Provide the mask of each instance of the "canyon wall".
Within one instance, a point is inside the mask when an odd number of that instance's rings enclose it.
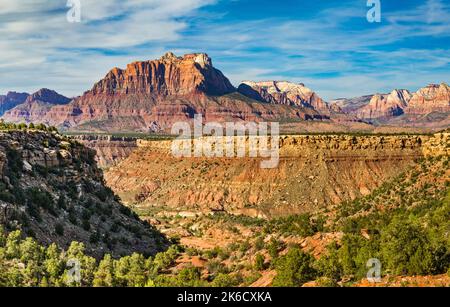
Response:
[[[130,137],[120,137],[108,135],[77,135],[70,137],[81,143],[87,147],[92,149],[96,151],[96,160],[99,167],[104,168],[109,167],[118,163],[129,156],[133,150],[137,148],[137,142],[136,138]]]
[[[261,158],[174,158],[170,151],[171,141],[158,142],[142,141],[137,142],[138,147],[129,157],[105,173],[106,183],[128,203],[132,203],[142,207],[164,206],[165,210],[180,210],[196,212],[224,211],[235,214],[265,217],[312,211],[368,194],[387,180],[399,174],[413,164],[416,159],[429,155],[449,154],[449,133],[432,136],[362,136],[342,135],[286,136],[280,137],[280,161],[277,169],[260,169]]]

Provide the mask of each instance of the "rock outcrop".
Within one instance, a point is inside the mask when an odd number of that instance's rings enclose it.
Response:
[[[238,91],[242,94],[256,100],[273,104],[279,104],[302,107],[312,108],[320,112],[325,113],[329,113],[329,107],[315,92],[308,88],[303,84],[298,84],[285,81],[267,81],[261,82],[245,81],[239,86]]]
[[[374,95],[366,95],[364,96],[357,97],[351,98],[341,98],[330,101],[330,106],[336,106],[341,109],[342,112],[351,114],[355,114],[355,111],[367,105],[371,100]]]
[[[70,137],[76,140],[81,143],[87,147],[92,149],[96,151],[96,160],[99,167],[104,168],[112,166],[127,158],[137,147],[137,139],[133,137],[122,137],[107,135],[76,135]]]
[[[154,254],[167,246],[167,242],[151,225],[138,219],[137,216],[119,202],[117,197],[104,184],[103,174],[94,161],[95,152],[75,141],[57,134],[33,130],[17,131],[0,131],[0,225],[7,230],[21,229],[24,233],[34,237],[41,243],[47,245],[54,243],[65,250],[73,240],[86,244],[88,254],[100,257],[106,253],[110,253],[115,257],[135,252]]]
[[[63,96],[52,90],[46,89],[42,89],[28,96],[24,102],[7,111],[2,117],[5,121],[15,123],[20,123],[24,122],[27,123],[34,122],[32,123],[40,122],[46,115],[54,105],[63,105],[68,103],[72,100],[70,98]]]
[[[439,85],[433,84],[420,89],[416,93],[411,93],[407,90],[401,90],[395,89],[389,94],[379,94],[371,95],[350,99],[339,99],[332,102],[331,105],[335,105],[341,108],[343,112],[356,115],[359,119],[380,119],[384,120],[388,123],[400,125],[405,124],[409,121],[419,121],[418,116],[424,116],[431,113],[439,113],[444,114],[450,112],[450,88],[447,84],[443,83]],[[389,119],[404,116],[406,120],[396,120],[389,123]]]
[[[202,93],[210,95],[222,95],[236,91],[235,89],[224,75],[218,70],[213,67],[212,61],[207,54],[188,54],[183,57],[178,57],[171,53],[167,53],[158,60],[139,62],[128,64],[126,69],[115,68],[108,73],[104,79],[95,84],[90,93],[94,95],[109,94],[107,95],[126,94],[152,94],[168,96],[197,94]]]
[[[404,109],[407,107],[408,103],[411,98],[411,93],[407,90],[394,90],[389,94],[377,94],[372,97],[369,103],[356,111],[357,117],[365,119],[369,119],[398,116],[404,113]]]
[[[441,85],[432,84],[419,90],[415,93],[412,96],[404,113],[413,114],[424,114],[434,112],[450,112],[450,86],[444,83],[440,84]]]

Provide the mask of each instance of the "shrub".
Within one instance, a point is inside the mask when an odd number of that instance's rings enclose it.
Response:
[[[200,276],[201,278],[201,273],[199,268],[191,267],[187,268],[183,268],[179,273],[178,272],[177,279],[179,286],[186,287],[192,287],[199,286],[201,281]]]
[[[257,254],[255,258],[255,262],[254,266],[257,271],[261,271],[265,269],[265,257],[263,255],[259,254]]]
[[[26,195],[29,202],[30,203],[37,206],[38,208],[42,208],[48,210],[50,213],[55,214],[54,202],[53,198],[49,192],[40,190],[39,188],[33,188],[28,188],[26,191]]]
[[[58,223],[55,226],[55,233],[60,236],[63,236],[64,234],[64,228],[62,224]]]
[[[278,254],[282,247],[283,246],[281,242],[276,239],[272,237],[269,243],[267,248],[270,255],[272,259],[276,259],[278,256]]]
[[[99,232],[95,231],[90,235],[89,241],[91,242],[89,243],[95,244],[99,242],[101,237]]]
[[[89,219],[83,219],[82,222],[82,228],[87,231],[89,231],[91,227]]]
[[[226,266],[219,261],[215,260],[210,260],[209,262],[208,260],[207,266],[206,264],[207,269],[210,273],[215,275],[219,273],[228,273]]]
[[[396,218],[389,225],[383,233],[381,239],[382,254],[386,264],[387,268],[396,274],[400,275],[404,274],[421,275],[432,273],[433,259],[428,239],[426,235],[420,227],[407,220]]]
[[[257,251],[262,250],[265,246],[264,238],[263,236],[259,236],[255,241],[255,248]]]
[[[273,282],[273,286],[278,287],[295,287],[300,286],[304,283],[308,281],[313,280],[317,275],[316,271],[312,265],[314,260],[312,256],[303,252],[299,248],[295,247],[290,249],[287,254],[279,258],[276,262],[275,266],[277,274]]]
[[[229,274],[219,273],[214,279],[211,285],[214,287],[235,287],[239,285],[242,281],[241,277],[235,274],[233,275]]]

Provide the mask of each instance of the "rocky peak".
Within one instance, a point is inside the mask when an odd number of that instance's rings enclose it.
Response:
[[[405,107],[411,98],[412,96],[410,92],[408,90],[404,89],[394,89],[387,98]]]
[[[22,103],[16,105],[4,112],[3,119],[9,122],[15,123],[30,122],[42,122],[42,119],[45,115],[53,106],[58,105],[65,105],[69,103],[71,99],[59,94],[55,91],[44,88],[28,96],[26,100]]]
[[[411,95],[409,91],[404,89],[395,89],[389,94],[377,94],[373,96],[368,104],[357,111],[357,116],[361,118],[371,119],[396,116],[403,114],[404,110],[407,106],[410,99],[411,99]]]
[[[28,93],[20,93],[12,91],[10,91],[5,95],[0,95],[0,99],[1,98],[12,100],[21,101],[25,101],[26,99],[29,95]]]
[[[170,61],[181,60],[181,58],[176,56],[175,55],[175,54],[171,52],[168,52],[162,56],[160,60],[163,61]]]
[[[37,101],[44,102],[52,104],[65,104],[71,101],[71,99],[62,95],[59,94],[55,91],[49,89],[43,88],[36,92],[31,95],[27,98],[27,102]]]
[[[22,103],[28,98],[29,94],[27,93],[21,93],[13,92],[9,91],[6,95],[0,95],[0,116],[1,116],[7,111]]]
[[[431,84],[425,87],[418,90],[412,97],[406,110],[407,113],[414,114],[424,114],[434,112],[450,112],[450,87],[446,83],[442,83],[439,85],[435,84]]]
[[[222,95],[235,91],[229,80],[218,70],[212,66],[212,62],[208,55],[203,53],[186,54],[182,57],[176,57],[173,53],[169,52],[157,60],[135,62],[128,64],[126,69],[114,68],[106,75],[106,77],[94,85],[93,89],[86,94],[96,95],[147,94],[170,96],[198,94]]]
[[[204,53],[200,53],[198,54],[194,54],[194,61],[198,64],[204,69],[208,67],[212,67],[212,61],[210,57],[206,54]]]
[[[331,107],[335,106],[345,113],[353,114],[361,108],[365,106],[370,103],[370,101],[374,95],[367,95],[363,96],[350,98],[340,98],[330,101],[330,103]]]
[[[238,91],[242,94],[259,101],[276,104],[284,104],[294,106],[314,108],[319,111],[329,111],[329,107],[315,92],[308,88],[302,83],[296,83],[285,81],[265,81],[261,82],[247,81],[243,81],[241,85],[239,86]]]

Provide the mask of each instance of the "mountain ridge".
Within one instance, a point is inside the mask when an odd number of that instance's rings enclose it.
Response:
[[[33,94],[16,94],[16,101],[13,94],[7,101],[6,96],[0,96],[0,114],[3,107],[4,112],[3,119],[15,123],[24,122],[32,122],[55,126],[63,130],[87,132],[124,132],[168,133],[175,122],[192,120],[195,114],[203,114],[204,122],[251,121],[276,121],[290,123],[306,121],[325,121],[332,124],[365,122],[374,127],[385,125],[392,125],[400,128],[414,125],[414,118],[420,117],[416,126],[433,129],[434,120],[443,116],[426,116],[432,113],[450,115],[450,87],[446,84],[432,84],[413,93],[406,90],[394,90],[387,94],[377,94],[348,99],[342,99],[326,102],[314,91],[303,84],[286,81],[243,81],[236,89],[224,74],[213,66],[213,60],[205,53],[193,53],[177,56],[169,52],[158,59],[132,62],[123,69],[115,67],[81,96],[70,99],[45,88]],[[446,119],[436,123],[437,127],[445,126]]]
[[[395,89],[387,94],[377,94],[369,95],[347,99],[345,98],[335,100],[330,103],[343,108],[344,112],[354,114],[359,118],[364,119],[391,118],[403,115],[423,115],[434,112],[438,112],[443,113],[450,112],[450,88],[446,83],[442,82],[441,84],[431,84],[420,89],[413,93],[405,89]]]
[[[19,104],[8,110],[3,114],[2,118],[6,121],[14,123],[19,123],[23,122],[27,123],[34,122],[40,122],[41,120],[53,106],[58,105],[63,105],[69,103],[71,99],[60,94],[55,91],[45,88],[43,88],[28,96],[25,101]]]

